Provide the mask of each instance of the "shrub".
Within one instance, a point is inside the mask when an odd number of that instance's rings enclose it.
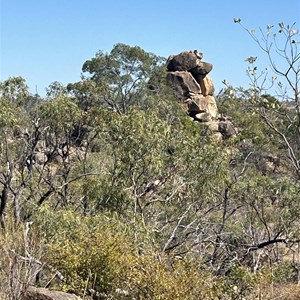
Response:
[[[59,211],[52,213],[46,208],[41,215],[36,216],[36,222],[42,232],[47,245],[47,250],[44,258],[51,265],[65,275],[65,281],[62,285],[56,281],[55,286],[69,292],[75,292],[81,295],[91,292],[108,297],[108,299],[122,299],[127,296],[131,299],[200,299],[215,299],[224,292],[221,280],[213,280],[209,272],[200,269],[201,264],[194,259],[188,257],[181,259],[162,253],[156,249],[152,241],[152,236],[142,226],[138,229],[123,223],[114,215],[110,216],[103,214],[92,217],[84,217],[70,211]],[[136,238],[143,236],[143,240]]]

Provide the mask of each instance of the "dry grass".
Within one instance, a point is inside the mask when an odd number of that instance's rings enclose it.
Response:
[[[35,279],[38,273],[42,268],[42,266],[35,257],[39,258],[41,254],[41,249],[37,237],[33,235],[28,236],[29,227],[25,226],[19,226],[17,229],[12,226],[7,226],[7,232],[1,231],[0,234],[0,300],[19,300],[20,298],[25,292],[27,288]]]
[[[274,287],[273,291],[267,296],[267,299],[278,300],[300,300],[300,284],[287,284],[285,285],[281,285]]]

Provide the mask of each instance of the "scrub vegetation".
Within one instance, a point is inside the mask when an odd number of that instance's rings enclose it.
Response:
[[[299,299],[300,289],[300,98],[299,94],[300,74],[299,34],[295,27],[281,23],[256,33],[242,26],[241,19],[235,19],[251,36],[265,52],[273,72],[259,71],[255,64],[256,57],[248,58],[250,88],[233,87],[225,81],[223,90],[216,96],[219,113],[230,117],[238,132],[237,137],[215,141],[201,124],[190,119],[182,109],[166,81],[165,59],[135,46],[116,44],[110,53],[99,52],[84,63],[82,80],[65,86],[56,81],[48,87],[46,98],[30,94],[23,77],[12,77],[0,83],[0,299],[21,299],[29,285],[74,293],[86,299]]]

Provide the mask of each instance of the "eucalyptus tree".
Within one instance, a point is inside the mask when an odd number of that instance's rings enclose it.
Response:
[[[90,74],[89,79],[96,83],[96,88],[102,92],[98,97],[102,103],[112,110],[121,113],[126,113],[131,105],[142,105],[145,96],[144,92],[148,87],[147,83],[152,76],[157,75],[157,71],[165,61],[166,59],[145,51],[138,46],[131,46],[119,43],[114,46],[110,53],[99,51],[94,58],[88,60],[83,64],[82,71]]]
[[[27,133],[24,129],[29,123],[29,119],[24,107],[30,96],[28,88],[25,81],[22,77],[12,77],[0,83],[0,138],[1,140],[0,145],[1,149],[0,158],[0,184],[1,188],[0,201],[0,219],[1,227],[5,228],[5,216],[9,211],[13,211],[15,222],[18,223],[20,219],[20,199],[25,187],[25,182],[30,181],[30,174],[26,170],[26,162],[30,153],[30,148],[28,145]]]

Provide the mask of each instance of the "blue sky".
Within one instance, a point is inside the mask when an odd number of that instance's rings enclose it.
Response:
[[[44,95],[46,87],[53,81],[58,81],[64,84],[79,81],[83,63],[94,56],[97,50],[110,51],[115,43],[123,43],[133,46],[138,45],[146,51],[165,57],[186,50],[198,49],[205,54],[203,60],[211,63],[215,66],[210,74],[214,81],[217,91],[223,86],[221,82],[225,79],[235,86],[247,87],[249,83],[246,73],[247,63],[243,60],[250,56],[258,56],[258,63],[262,66],[268,67],[267,59],[245,31],[232,21],[238,16],[246,26],[252,29],[265,28],[267,24],[277,24],[282,21],[287,24],[297,23],[298,29],[300,21],[300,0],[253,0],[249,1],[235,0],[222,1],[178,0],[40,0],[0,0],[1,41],[0,81],[4,80],[11,76],[23,76],[33,94],[37,88],[39,94]]]

